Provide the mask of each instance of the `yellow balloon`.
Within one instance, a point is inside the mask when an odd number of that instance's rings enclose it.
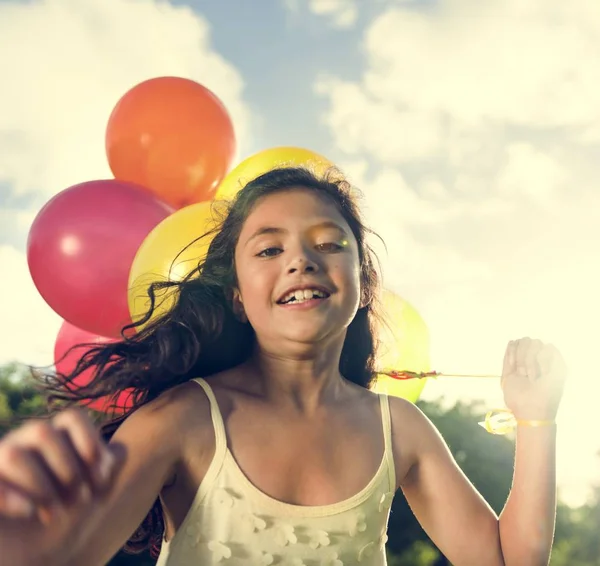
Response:
[[[142,243],[137,252],[130,269],[128,295],[129,310],[133,321],[138,321],[146,314],[150,307],[150,300],[148,296],[148,288],[153,282],[180,281],[190,273],[206,255],[213,234],[196,241],[201,236],[214,228],[215,224],[211,202],[203,202],[182,208],[172,214],[155,227]],[[168,311],[174,304],[175,294],[173,288],[157,292],[155,309],[152,320]]]
[[[306,149],[295,147],[276,147],[261,151],[245,159],[228,174],[219,186],[216,193],[215,200],[230,200],[249,182],[261,175],[277,167],[297,167],[302,166],[307,167],[318,175],[322,175],[330,168],[335,165],[321,155]]]
[[[377,359],[377,367],[382,371],[402,371],[425,372],[430,371],[430,343],[429,332],[426,324],[415,308],[402,298],[390,291],[384,290],[382,297],[383,314],[385,323],[379,332],[380,344]],[[403,380],[394,379],[384,374],[378,374],[373,390],[393,396],[401,397],[413,402],[417,401],[425,385],[426,379],[418,378]]]

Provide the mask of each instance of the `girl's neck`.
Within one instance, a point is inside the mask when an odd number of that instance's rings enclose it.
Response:
[[[313,352],[296,356],[280,354],[258,346],[248,363],[248,367],[257,383],[259,392],[269,402],[279,405],[289,405],[289,409],[307,414],[314,412],[320,407],[335,401],[348,390],[348,384],[339,373],[339,362],[343,343],[320,347]]]

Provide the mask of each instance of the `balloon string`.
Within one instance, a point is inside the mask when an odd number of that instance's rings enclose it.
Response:
[[[516,419],[511,411],[507,409],[495,409],[486,413],[485,420],[477,423],[489,433],[496,435],[504,435],[511,431],[516,427],[517,423]],[[380,373],[397,380],[402,380],[432,378],[444,377],[461,378],[499,378],[502,376],[491,374],[448,374],[435,371],[423,372],[389,370],[380,372]]]
[[[404,371],[392,370],[385,370],[378,373],[386,375],[394,379],[401,380],[431,378],[445,377],[456,378],[500,378],[501,376],[494,374],[467,374],[447,373],[443,373],[435,371],[423,372]]]

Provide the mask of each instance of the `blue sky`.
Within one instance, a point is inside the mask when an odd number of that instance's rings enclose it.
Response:
[[[239,69],[246,83],[245,98],[257,115],[257,128],[252,134],[249,151],[265,146],[288,145],[306,146],[318,152],[330,153],[332,149],[331,137],[327,129],[319,122],[319,113],[326,110],[326,102],[314,93],[313,84],[316,77],[325,70],[334,69],[336,73],[350,80],[359,79],[363,64],[360,43],[360,30],[359,26],[333,33],[327,20],[310,13],[300,2],[296,10],[290,10],[282,0],[265,0],[259,4],[236,0],[224,2],[201,2],[179,3],[191,6],[204,14],[213,26],[212,42],[216,50]]]
[[[265,147],[296,145],[311,148],[333,159],[363,191],[366,217],[389,244],[383,257],[385,285],[414,303],[432,332],[432,367],[443,372],[497,373],[507,340],[529,335],[558,344],[572,372],[560,417],[560,476],[565,493],[582,495],[581,486],[598,475],[594,444],[580,442],[587,427],[593,427],[598,393],[597,322],[600,315],[598,254],[600,195],[600,107],[597,87],[600,82],[600,10],[589,0],[486,0],[370,0],[207,0],[184,3],[161,0],[41,0],[25,2],[0,0],[0,77],[0,266],[0,310],[4,331],[0,362],[13,359],[48,364],[61,320],[42,300],[30,280],[25,257],[26,233],[41,205],[61,190],[78,182],[110,176],[103,148],[106,120],[119,97],[143,79],[169,74],[196,79],[219,95],[232,115],[238,135],[240,158]],[[498,387],[488,381],[440,381],[426,385],[425,397],[482,398],[488,407],[503,404]]]

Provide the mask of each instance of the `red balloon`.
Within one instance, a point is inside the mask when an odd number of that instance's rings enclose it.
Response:
[[[78,328],[64,321],[59,331],[56,341],[54,351],[55,369],[62,374],[70,374],[75,368],[78,362],[85,353],[91,348],[82,344],[102,345],[115,342],[115,340],[97,335]],[[85,405],[92,409],[103,412],[112,411],[123,412],[133,406],[132,388],[120,392],[115,396],[109,396],[91,400]],[[94,368],[92,367],[78,375],[72,384],[75,388],[82,387],[89,384],[93,376]],[[79,346],[70,351],[73,346]]]
[[[235,155],[236,145],[233,124],[224,105],[212,92],[194,81],[177,77],[159,77],[142,82],[130,90],[119,100],[108,121],[105,140],[108,161],[115,178],[136,183],[148,188],[163,200],[176,208],[212,199],[217,187],[228,171]]]
[[[37,215],[30,230],[27,246],[27,256],[30,273],[39,292],[51,308],[64,319],[77,327],[102,336],[119,337],[122,327],[131,322],[128,308],[127,295],[129,271],[138,248],[149,232],[174,210],[141,187],[113,180],[87,182],[68,188],[51,199]]]

